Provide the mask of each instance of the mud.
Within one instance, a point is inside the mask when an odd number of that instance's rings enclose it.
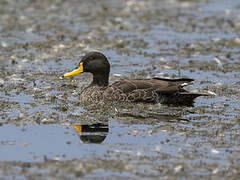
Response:
[[[239,129],[240,115],[239,93],[240,85],[240,55],[239,51],[240,45],[239,31],[240,27],[240,3],[233,0],[227,2],[211,0],[206,1],[190,0],[153,1],[136,0],[112,1],[108,0],[100,1],[51,0],[37,1],[26,0],[22,1],[6,0],[0,2],[0,141],[0,175],[1,179],[92,179],[238,179],[240,172],[240,133]],[[74,68],[85,53],[92,50],[102,51],[109,58],[111,65],[110,82],[125,78],[169,77],[173,78],[186,77],[195,79],[195,83],[188,89],[215,94],[215,96],[198,98],[193,107],[170,107],[159,104],[81,104],[78,97],[81,90],[89,84],[92,75],[84,74],[71,78],[63,78],[63,74]]]

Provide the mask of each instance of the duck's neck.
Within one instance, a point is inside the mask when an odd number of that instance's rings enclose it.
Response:
[[[102,86],[102,87],[110,85],[109,84],[109,74],[93,74],[93,80],[91,84],[91,85],[96,86]]]

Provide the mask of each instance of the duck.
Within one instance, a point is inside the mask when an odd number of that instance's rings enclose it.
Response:
[[[132,103],[136,102],[149,103],[158,103],[172,105],[192,105],[196,97],[203,96],[208,96],[204,93],[191,92],[184,89],[184,87],[190,85],[195,80],[188,78],[183,78],[173,79],[156,77],[145,79],[126,79],[122,80],[109,84],[110,64],[107,58],[102,52],[93,51],[86,54],[81,60],[78,66],[72,71],[64,74],[64,77],[68,77],[83,73],[92,73],[92,81],[88,87],[84,88],[80,94],[80,101],[93,103],[99,101],[122,102],[128,102]]]

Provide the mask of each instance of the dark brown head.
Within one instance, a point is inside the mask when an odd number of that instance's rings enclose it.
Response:
[[[64,77],[73,76],[80,73],[87,72],[92,73],[93,75],[93,80],[91,85],[106,86],[108,85],[110,69],[110,65],[106,57],[102,53],[98,52],[90,52],[85,55],[80,62],[78,67],[71,72],[67,73],[64,74]]]

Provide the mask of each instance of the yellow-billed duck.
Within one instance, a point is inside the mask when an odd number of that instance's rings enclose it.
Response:
[[[83,102],[105,101],[126,102],[147,102],[168,104],[179,105],[191,105],[196,97],[201,96],[205,96],[208,94],[190,92],[182,88],[188,85],[194,80],[186,78],[175,79],[155,78],[147,79],[143,79],[121,80],[109,85],[109,81],[110,65],[108,60],[105,55],[99,52],[90,52],[85,55],[80,62],[77,68],[71,72],[64,74],[64,77],[73,76],[80,73],[87,72],[92,73],[93,77],[93,80],[90,85],[83,90],[80,95],[80,100]]]

